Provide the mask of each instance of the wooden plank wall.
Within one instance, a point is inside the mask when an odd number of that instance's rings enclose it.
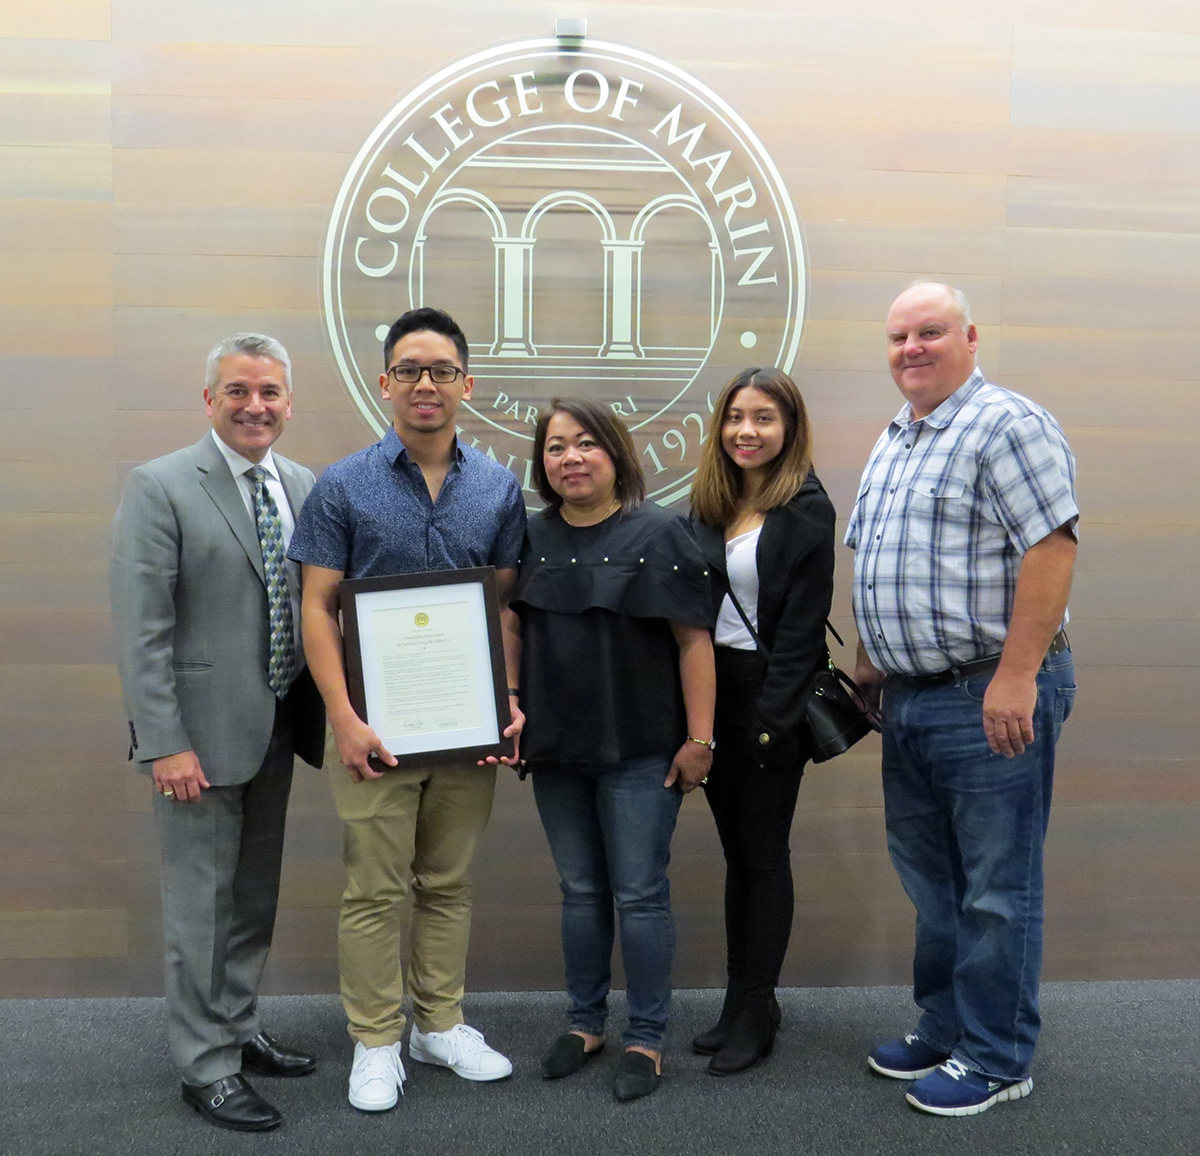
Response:
[[[1064,739],[1049,853],[1048,975],[1055,978],[1196,977],[1200,972],[1197,616],[1200,293],[1200,10],[1185,0],[754,0],[709,5],[589,3],[564,12],[542,4],[458,0],[404,11],[384,0],[319,5],[221,0],[6,0],[0,21],[0,996],[141,994],[159,991],[156,849],[146,784],[128,769],[104,586],[109,520],[129,466],[192,441],[205,429],[200,396],[203,355],[217,338],[247,327],[279,336],[296,357],[296,414],[281,448],[316,469],[371,440],[337,380],[318,319],[318,257],[327,212],[354,151],[398,93],[456,56],[506,39],[550,34],[555,15],[587,15],[593,35],[642,46],[695,71],[747,117],[783,171],[805,227],[810,259],[809,319],[798,374],[816,420],[819,466],[844,517],[869,447],[899,401],[884,367],[881,322],[891,297],[914,276],[952,279],[973,297],[988,374],[1044,403],[1063,420],[1079,458],[1083,537],[1072,605],[1081,694]],[[804,984],[907,982],[912,918],[884,853],[877,748],[866,745],[807,776],[795,829],[798,917],[785,982]],[[527,788],[505,778],[480,868],[470,984],[477,989],[557,988],[557,889]],[[270,991],[331,991],[335,984],[335,909],[341,885],[338,826],[322,776],[301,771],[295,793]],[[678,982],[710,984],[721,979],[720,858],[704,805],[693,797],[683,811],[673,871],[680,930]],[[847,627],[849,556],[842,554],[836,618]]]

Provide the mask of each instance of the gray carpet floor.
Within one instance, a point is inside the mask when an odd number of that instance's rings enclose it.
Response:
[[[1000,1156],[1194,1154],[1200,1151],[1200,981],[1049,984],[1043,987],[1044,1025],[1031,1098],[966,1119],[936,1119],[911,1110],[903,1101],[904,1084],[869,1074],[862,1058],[873,1042],[909,1031],[913,1021],[907,991],[898,988],[794,989],[779,993],[785,1021],[771,1060],[740,1077],[713,1079],[686,1046],[689,1036],[707,1027],[719,1008],[716,991],[678,991],[662,1088],[646,1100],[618,1105],[609,1088],[617,1047],[565,1082],[543,1082],[537,1065],[547,1043],[563,1029],[563,996],[556,994],[485,994],[468,998],[468,1019],[514,1060],[515,1076],[497,1084],[472,1084],[443,1069],[410,1063],[406,1095],[391,1113],[361,1114],[349,1107],[344,1096],[351,1050],[337,998],[326,996],[264,998],[265,1022],[278,1037],[318,1052],[322,1066],[309,1078],[255,1083],[287,1115],[285,1125],[271,1134],[245,1135],[214,1129],[182,1104],[165,1046],[161,1001],[149,999],[0,1001],[0,1150],[7,1156],[158,1156],[237,1152],[441,1156],[679,1154],[802,1153],[817,1156]],[[619,996],[614,998],[614,1026],[623,1012]]]

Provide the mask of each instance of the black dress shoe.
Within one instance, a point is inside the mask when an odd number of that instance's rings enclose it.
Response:
[[[624,1053],[617,1067],[613,1085],[614,1094],[619,1101],[632,1101],[648,1095],[655,1091],[661,1082],[661,1077],[657,1069],[655,1060],[645,1053],[631,1050]]]
[[[255,1091],[241,1074],[237,1073],[205,1086],[182,1085],[182,1100],[217,1126],[236,1131],[264,1131],[277,1127],[283,1120],[282,1114]]]
[[[590,1051],[586,1049],[586,1042],[579,1034],[568,1032],[556,1039],[543,1059],[541,1066],[543,1079],[559,1079],[572,1075],[603,1050],[603,1043]]]
[[[317,1067],[316,1057],[283,1047],[265,1032],[261,1032],[242,1046],[242,1058],[243,1068],[259,1075],[279,1077],[295,1077],[309,1074]]]

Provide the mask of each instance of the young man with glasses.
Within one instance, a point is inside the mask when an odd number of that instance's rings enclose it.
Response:
[[[429,766],[418,755],[398,760],[350,706],[344,674],[337,592],[342,579],[494,565],[505,614],[524,535],[526,510],[513,473],[456,438],[456,416],[460,403],[472,395],[465,336],[449,314],[423,307],[403,314],[386,335],[380,389],[393,411],[393,423],[381,441],[332,465],[318,481],[298,520],[288,556],[303,564],[303,635],[310,668],[326,704],[331,730],[327,760],[338,813],[345,825],[344,859],[348,875],[339,924],[340,987],[355,1051],[349,1086],[350,1103],[364,1112],[394,1107],[406,1076],[401,1059],[403,978],[398,957],[405,900],[412,897],[409,985],[415,1020],[409,1042],[411,1059],[447,1067],[471,1081],[499,1080],[511,1074],[512,1064],[463,1022],[462,1007],[470,917],[469,865],[492,808],[496,768],[473,763]],[[367,763],[372,755],[392,769],[380,773]]]

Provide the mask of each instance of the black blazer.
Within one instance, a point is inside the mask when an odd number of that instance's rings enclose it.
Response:
[[[767,512],[756,549],[759,584],[757,633],[769,655],[754,721],[763,763],[782,766],[800,758],[803,746],[801,688],[826,659],[825,622],[829,614],[833,592],[835,510],[815,472],[811,472],[800,490],[790,502]],[[714,618],[728,589],[723,528],[707,526],[693,519],[696,535],[714,577]]]

